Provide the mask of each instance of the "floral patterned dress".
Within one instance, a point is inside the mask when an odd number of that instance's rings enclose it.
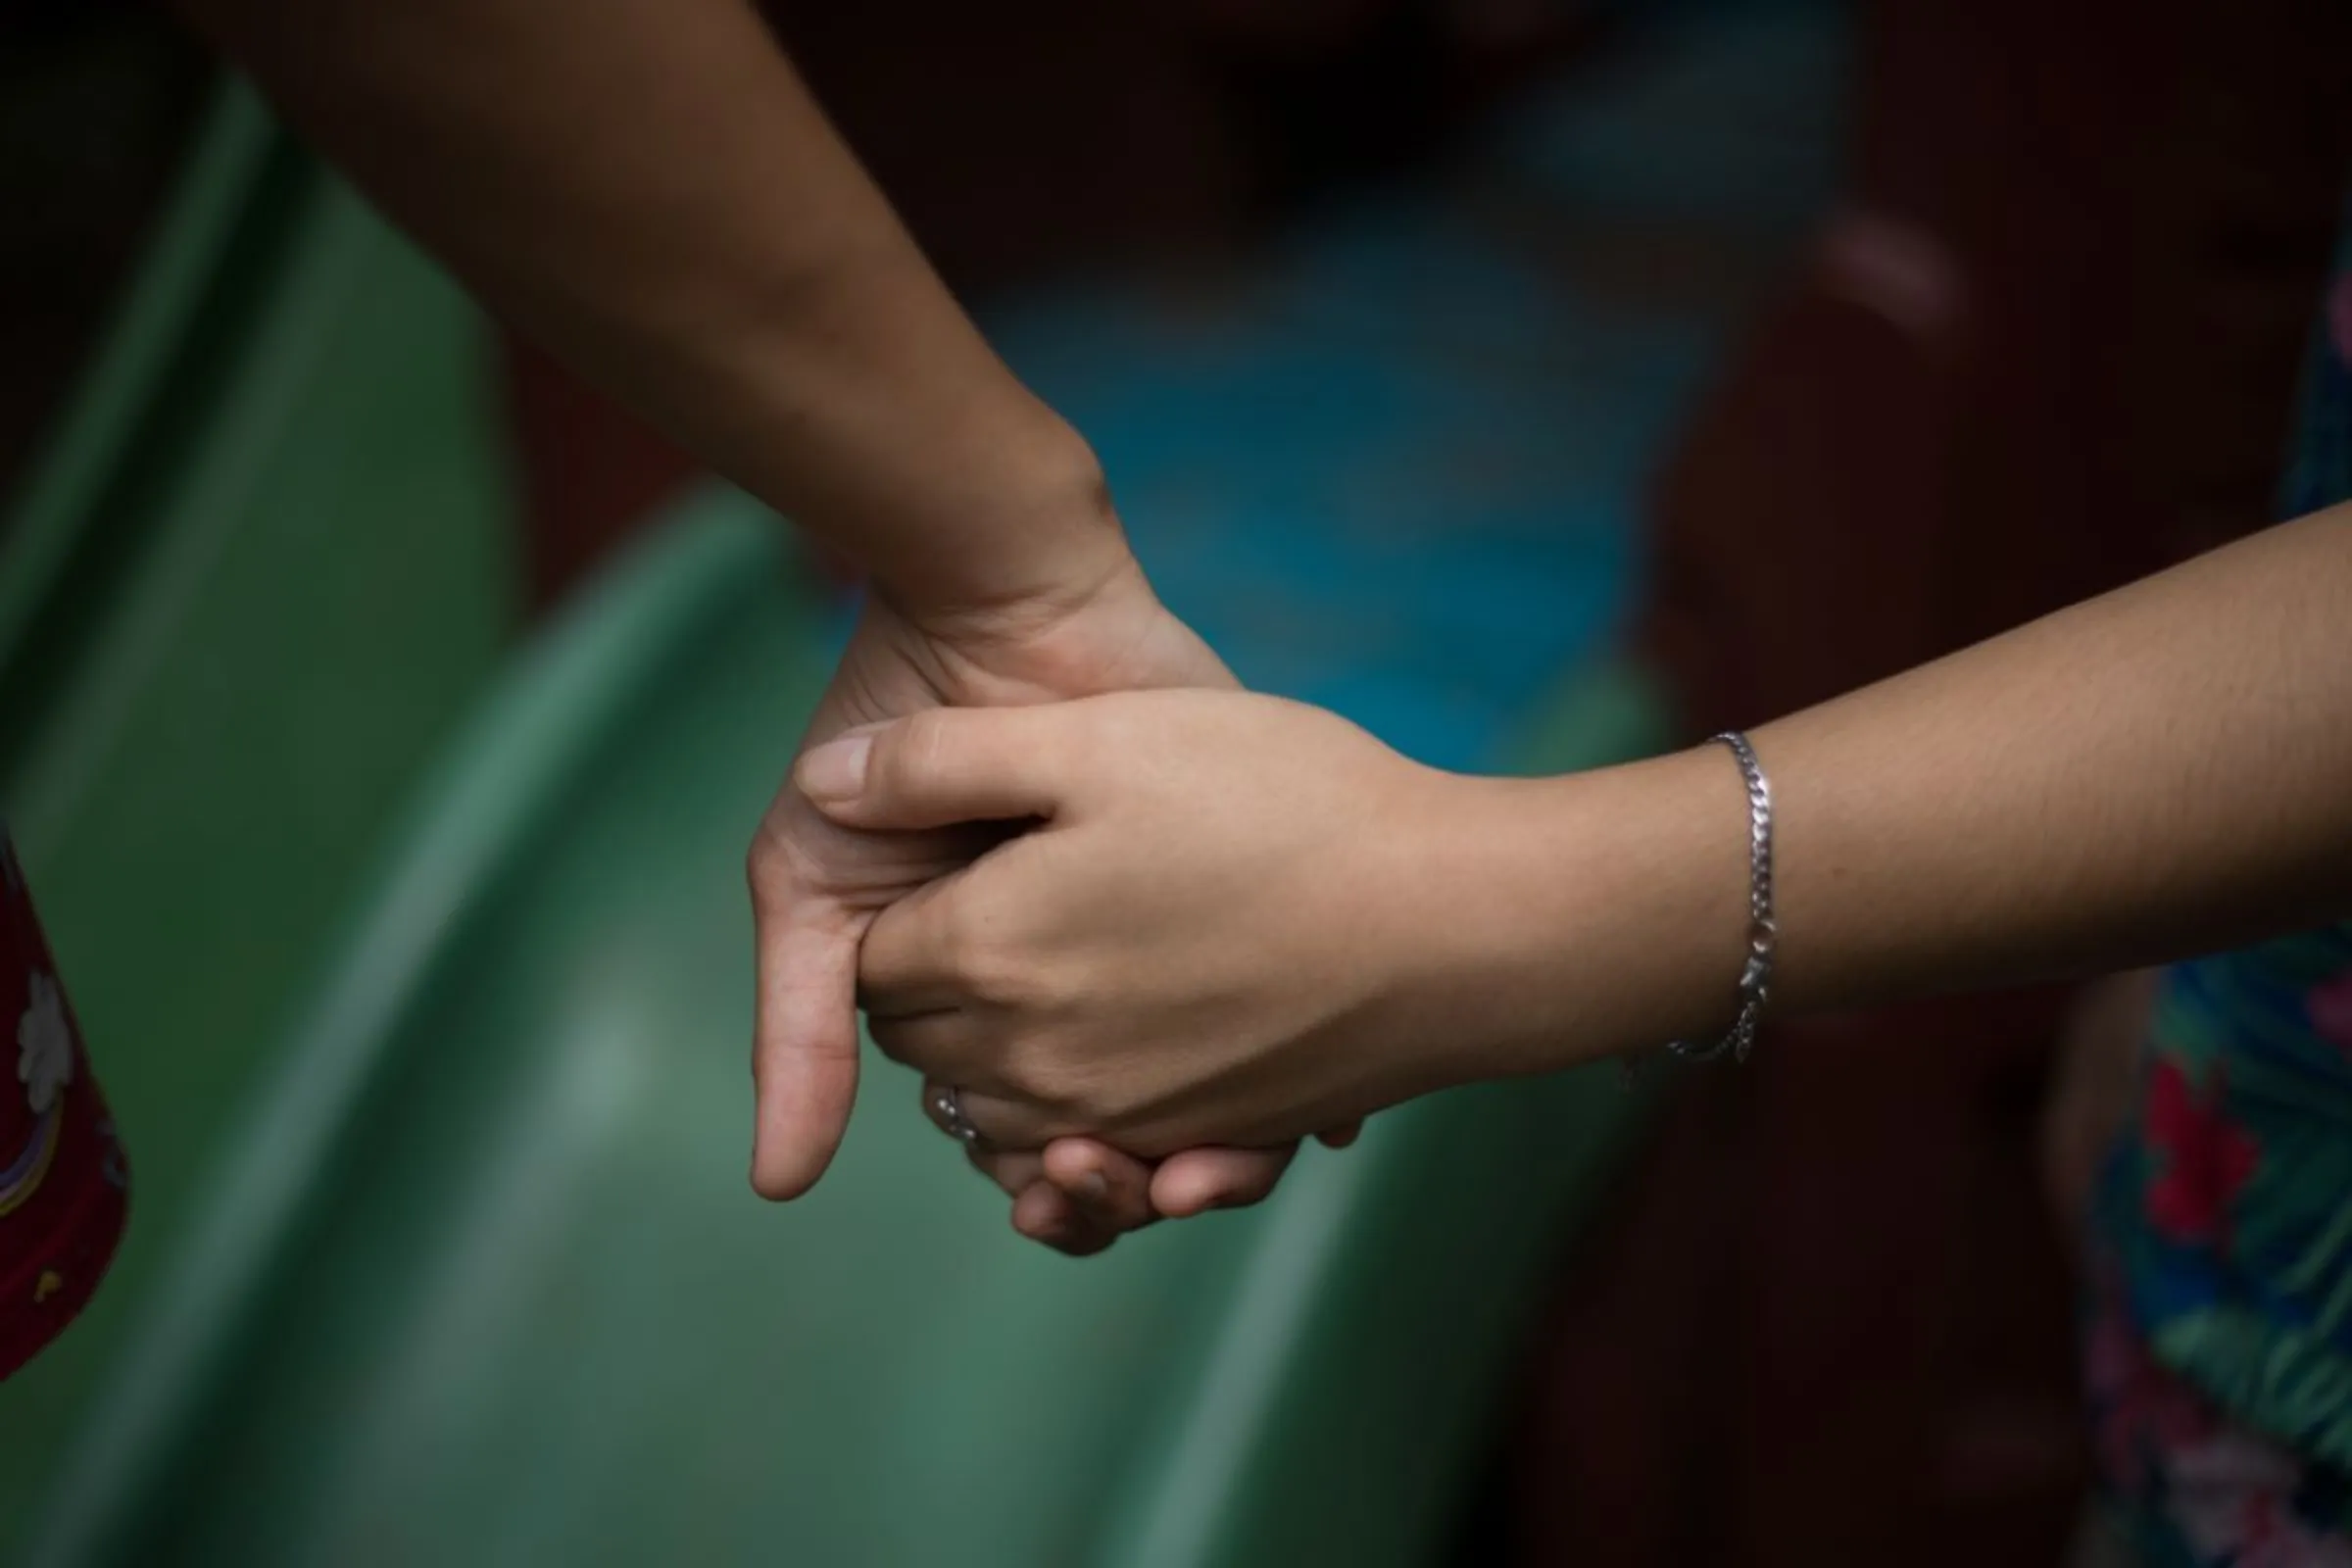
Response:
[[[2148,1568],[2352,1568],[2352,924],[2174,966],[2164,975],[2144,1054],[2136,1113],[2110,1159],[2095,1199],[2091,1317],[2085,1358],[2099,1469],[2124,1533]],[[2310,365],[2296,462],[2284,498],[2287,515],[2303,515],[2352,498],[2352,247],[2346,248]]]

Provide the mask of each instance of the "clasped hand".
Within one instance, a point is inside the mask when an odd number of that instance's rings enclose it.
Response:
[[[763,818],[747,867],[757,926],[760,991],[754,1062],[758,1103],[753,1181],[769,1198],[794,1198],[817,1183],[848,1127],[858,1080],[857,967],[860,940],[892,903],[966,863],[995,834],[863,830],[828,820],[788,781]],[[870,601],[803,744],[815,750],[846,731],[949,706],[981,710],[1150,687],[1232,687],[1232,677],[1202,643],[1160,606],[1130,558],[1122,568],[1060,599],[916,616],[879,596]],[[1025,1234],[1068,1252],[1087,1253],[1156,1218],[1255,1201],[1277,1183],[1296,1147],[1197,1147],[1151,1165],[1099,1140],[1069,1138],[1045,1147],[1005,1145],[975,1151],[973,1161],[1014,1199],[1013,1224]]]
[[[828,821],[866,833],[912,835],[977,822],[1000,824],[995,847],[882,908],[864,933],[857,981],[873,1038],[885,1053],[957,1092],[963,1113],[993,1149],[1030,1152],[1081,1134],[1147,1159],[1199,1146],[1278,1147],[1447,1083],[1466,1066],[1458,1053],[1432,1051],[1457,1025],[1474,919],[1446,901],[1476,897],[1443,866],[1462,780],[1415,765],[1328,711],[1232,691],[1145,691],[1035,707],[937,710],[852,731],[804,755],[794,782]]]

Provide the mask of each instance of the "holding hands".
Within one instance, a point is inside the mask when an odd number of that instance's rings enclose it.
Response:
[[[1433,1088],[1721,1033],[1751,930],[1749,834],[1740,776],[1715,749],[1541,782],[1456,778],[1413,765],[1328,713],[1237,693],[1219,662],[1157,603],[1133,561],[1087,444],[1008,371],[953,300],[745,0],[611,0],[582,27],[528,0],[181,0],[181,7],[386,212],[492,307],[723,473],[855,561],[878,591],[750,856],[760,957],[756,1186],[786,1199],[816,1182],[844,1132],[855,1088],[859,995],[881,1044],[951,1090],[1026,1234],[1080,1252],[1154,1217],[1263,1197],[1299,1137]],[[1778,808],[1776,1012],[2142,965],[2336,920],[2352,911],[2352,505],[2337,505],[1754,732]]]
[[[857,973],[859,943],[886,908],[967,862],[1002,833],[938,816],[915,831],[871,832],[856,821],[828,819],[788,782],[762,821],[749,863],[760,949],[755,1183],[767,1197],[795,1197],[817,1181],[846,1129],[858,1081]],[[1099,582],[1065,596],[926,618],[904,613],[881,596],[870,602],[811,724],[806,744],[817,748],[847,729],[909,715],[933,718],[945,705],[1028,705],[1133,687],[1234,684],[1215,656],[1158,603],[1129,558],[1116,563]],[[1040,1142],[975,1151],[975,1162],[1016,1200],[1014,1222],[1025,1233],[1070,1252],[1091,1252],[1156,1217],[1255,1201],[1272,1190],[1294,1148],[1201,1148],[1151,1168],[1105,1144],[1074,1138],[1046,1151]]]
[[[1019,1151],[1085,1134],[1147,1157],[1201,1145],[1276,1146],[1454,1082],[1508,1070],[1519,999],[1495,967],[1513,949],[1490,913],[1536,785],[1449,776],[1408,761],[1338,716],[1299,704],[1232,692],[1164,690],[1016,709],[934,710],[850,732],[805,755],[795,774],[800,793],[834,824],[907,840],[973,820],[1004,824],[1010,837],[879,912],[864,935],[858,985],[877,1045],[955,1094],[984,1146]]]

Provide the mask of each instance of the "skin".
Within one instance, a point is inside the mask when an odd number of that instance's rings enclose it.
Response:
[[[1037,825],[889,908],[866,935],[860,975],[875,1038],[892,1055],[961,1091],[967,1115],[1001,1149],[1084,1131],[1143,1155],[1207,1142],[1269,1143],[1455,1084],[1539,1072],[1720,1032],[1730,1020],[1747,922],[1746,817],[1739,772],[1719,746],[1548,781],[1471,778],[1421,768],[1332,714],[1260,696],[1153,692],[1021,710],[933,712],[845,737],[802,760],[802,791],[834,820],[866,828],[921,827],[978,818]],[[1771,1006],[1792,1014],[1992,984],[2099,973],[2203,952],[2352,914],[2352,506],[2277,528],[1951,657],[1752,731],[1775,795],[1779,955]]]
[[[956,704],[1039,702],[1136,687],[1232,684],[1221,663],[1158,604],[1133,559],[1088,444],[1005,369],[942,285],[744,0],[182,0],[187,17],[255,78],[283,114],[491,307],[743,487],[827,541],[869,573],[875,596],[807,738],[812,744],[851,726]],[[771,1198],[795,1197],[817,1179],[843,1135],[856,1092],[855,958],[860,935],[888,901],[970,854],[969,836],[884,839],[828,824],[787,790],[764,818],[748,861],[760,950],[754,1186]],[[1079,1252],[1147,1221],[1153,1172],[1105,1146],[1078,1143],[1052,1155],[985,1155],[980,1163],[1013,1195],[1022,1231]],[[1253,1200],[1272,1188],[1290,1149],[1188,1153],[1157,1171],[1178,1211]]]

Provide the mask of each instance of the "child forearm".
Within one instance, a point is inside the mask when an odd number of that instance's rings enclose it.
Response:
[[[2352,913],[2352,507],[2272,530],[1934,663],[1754,730],[1752,738],[1775,792],[1779,938],[1773,1006],[1787,1013],[1989,984],[2087,973],[2204,951]],[[1517,853],[1523,863],[1567,870],[1566,884],[1523,891],[1528,906],[1549,909],[1555,975],[1597,961],[1640,983],[1606,988],[1620,1000],[1586,1040],[1624,1045],[1720,1027],[1729,1015],[1746,917],[1746,827],[1739,773],[1719,747],[1531,787],[1551,854]],[[1571,1014],[1596,1005],[1591,975],[1561,992]]]

